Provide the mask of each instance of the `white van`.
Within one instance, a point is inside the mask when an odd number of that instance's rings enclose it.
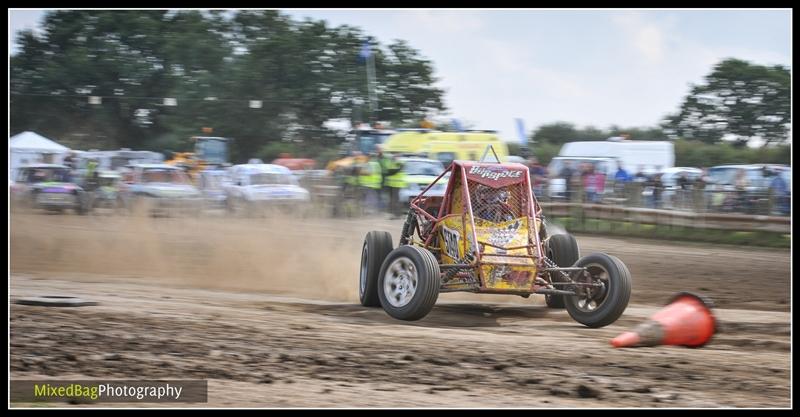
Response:
[[[563,157],[599,157],[612,158],[622,165],[628,173],[633,174],[638,171],[639,166],[643,166],[643,171],[648,175],[664,169],[674,167],[675,159],[674,143],[667,141],[638,141],[622,140],[620,141],[582,141],[566,143],[562,147],[558,156]]]

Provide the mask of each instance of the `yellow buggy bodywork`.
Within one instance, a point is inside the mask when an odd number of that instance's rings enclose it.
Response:
[[[476,251],[476,238],[481,251],[482,265],[477,270],[479,277],[487,290],[530,291],[534,284],[538,267],[527,244],[529,236],[537,233],[541,222],[537,218],[535,228],[529,232],[529,218],[524,217],[500,223],[490,222],[478,219],[474,222],[465,215],[450,215],[437,224],[440,259],[443,265],[453,265],[461,263]],[[457,283],[453,283],[445,287],[452,289],[467,288]]]
[[[455,161],[445,172],[452,171],[445,196],[442,200],[427,198],[424,192],[411,203],[411,215],[417,217],[415,222],[418,226],[417,237],[409,239],[408,243],[421,245],[437,256],[444,275],[441,291],[465,291],[518,294],[522,295],[534,293],[546,282],[537,276],[542,267],[544,256],[540,242],[541,212],[530,189],[527,167],[519,164],[493,164],[462,161]],[[476,195],[481,187],[497,190],[508,195],[507,219],[496,221],[483,218],[475,213],[482,203]]]

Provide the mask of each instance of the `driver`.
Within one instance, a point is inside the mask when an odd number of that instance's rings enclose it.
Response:
[[[509,195],[508,191],[503,189],[497,189],[483,185],[479,185],[476,189],[476,199],[475,216],[486,221],[497,222],[503,222],[512,220],[516,217],[508,203]]]

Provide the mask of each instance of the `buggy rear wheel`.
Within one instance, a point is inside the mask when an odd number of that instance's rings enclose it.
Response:
[[[375,231],[369,231],[363,244],[361,262],[359,285],[359,296],[361,304],[368,307],[377,307],[381,305],[378,294],[378,280],[381,267],[384,260],[388,254],[392,251],[393,247],[391,234],[387,232]]]
[[[616,257],[602,253],[596,253],[580,258],[574,266],[586,268],[587,273],[582,272],[572,277],[575,282],[598,283],[602,285],[593,287],[585,286],[576,286],[576,296],[565,296],[566,308],[570,316],[578,322],[592,328],[602,327],[612,323],[618,319],[627,307],[630,298],[632,281],[628,268]]]
[[[431,252],[424,248],[408,245],[403,245],[393,250],[383,262],[378,283],[378,292],[381,304],[385,311],[391,316],[397,319],[411,321],[420,319],[426,316],[433,307],[438,297],[440,285],[440,270],[437,260]]]
[[[560,267],[569,267],[574,265],[580,257],[579,249],[575,237],[569,234],[557,234],[550,236],[548,243],[548,256],[554,263]],[[546,304],[549,308],[560,309],[565,308],[565,302],[564,295],[546,294],[545,297]],[[564,279],[561,272],[557,271],[550,272],[552,282],[564,282]],[[559,286],[558,289],[564,289]]]

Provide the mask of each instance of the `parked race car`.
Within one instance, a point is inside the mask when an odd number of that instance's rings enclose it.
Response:
[[[204,207],[206,209],[225,209],[227,206],[227,195],[226,190],[230,185],[228,171],[223,169],[206,169],[198,173],[198,187],[202,194]]]
[[[98,173],[98,187],[91,195],[90,200],[92,209],[96,209],[100,208],[115,211],[123,207],[122,200],[120,194],[120,182],[121,176],[117,171],[103,170]]]
[[[309,191],[299,186],[297,179],[288,168],[279,165],[269,164],[240,164],[230,168],[231,185],[227,187],[227,200],[228,208],[233,214],[250,217],[263,214],[269,210],[276,209],[303,214],[309,209],[310,201]]]
[[[411,202],[408,216],[400,234],[399,246],[394,248],[390,232],[369,231],[363,244],[359,284],[360,302],[365,306],[381,306],[392,317],[403,320],[417,320],[426,316],[433,307],[440,293],[457,291],[519,295],[526,298],[533,294],[544,294],[548,307],[565,308],[573,319],[589,327],[603,327],[616,321],[627,307],[631,292],[631,277],[625,263],[613,256],[598,252],[580,258],[576,240],[569,234],[548,234],[542,210],[531,190],[527,166],[520,164],[455,161],[434,182],[444,181],[446,174],[450,173],[444,197],[429,196],[424,192]]]
[[[67,166],[52,164],[35,164],[21,167],[16,172],[10,187],[11,207],[27,209],[42,209],[54,212],[61,212],[66,209],[71,209],[80,214],[86,214],[89,210],[89,202],[83,188],[76,184]]]
[[[126,178],[121,187],[122,198],[130,212],[134,214],[156,216],[167,216],[175,214],[187,214],[194,215],[199,214],[202,207],[202,197],[197,188],[193,186],[188,175],[179,167],[163,164],[140,164],[131,166],[131,172],[126,173]]]
[[[409,203],[430,185],[445,168],[441,161],[422,158],[403,157],[405,158],[398,158],[403,165],[403,170],[406,176],[406,180],[407,186],[399,191],[400,201],[405,204]],[[446,181],[441,181],[426,191],[428,196],[443,196],[446,188]]]

